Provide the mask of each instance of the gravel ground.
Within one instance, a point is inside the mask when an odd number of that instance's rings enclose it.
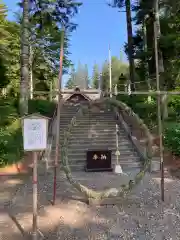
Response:
[[[162,239],[173,240],[180,239],[180,232],[177,230],[180,229],[180,180],[174,179],[167,174],[165,180],[165,201],[163,204],[160,199],[160,179],[158,174],[147,174],[142,181],[131,194],[120,202],[118,206],[91,207],[80,201],[81,197],[64,179],[63,174],[59,174],[58,180],[57,199],[56,205],[52,206],[49,202],[52,196],[52,173],[44,175],[40,173],[39,180],[39,212],[38,225],[45,238],[50,240],[86,240],[113,240],[118,239],[131,240],[164,240]],[[1,199],[1,203],[6,204],[8,199],[13,200],[9,210],[15,217],[19,225],[24,229],[26,233],[31,231],[32,221],[32,188],[31,179],[28,179],[25,185],[21,186],[15,197],[11,198],[9,194],[5,200]],[[19,230],[14,222],[7,214],[7,209],[0,212],[0,240],[14,240],[29,239],[28,237],[22,238]],[[7,181],[1,182],[0,186],[2,191],[5,193],[10,191],[14,192],[14,187],[10,188]],[[97,178],[99,185],[102,178]],[[7,192],[5,186],[7,186]]]

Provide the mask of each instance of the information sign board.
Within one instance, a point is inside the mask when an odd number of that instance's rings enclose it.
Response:
[[[48,122],[46,118],[24,118],[23,129],[23,142],[24,150],[27,151],[39,151],[43,150],[47,148],[47,130],[48,126],[47,122]]]

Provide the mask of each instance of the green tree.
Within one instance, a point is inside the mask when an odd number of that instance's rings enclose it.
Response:
[[[84,89],[86,88],[86,85],[84,71],[84,66],[79,60],[75,76],[75,84],[81,88]]]
[[[126,15],[127,29],[128,42],[127,47],[127,51],[129,62],[129,70],[131,83],[132,87],[131,88],[133,92],[135,89],[135,83],[134,85],[135,79],[135,70],[134,57],[133,40],[132,24],[131,9],[131,1],[129,0],[112,0],[110,6],[113,7],[121,9],[122,8],[125,6]]]
[[[8,49],[5,59],[6,58],[7,75],[8,79],[9,79],[9,83],[6,89],[7,93],[8,94],[13,92],[16,97],[19,92],[20,82],[20,38],[20,26],[18,23],[10,21],[8,21],[7,24],[7,30],[9,34],[8,37],[7,49]]]
[[[27,96],[29,99],[29,85],[32,85],[35,90],[45,89],[44,87],[46,84],[46,89],[53,89],[55,86],[58,78],[59,66],[60,42],[62,32],[60,23],[56,22],[58,19],[54,17],[51,22],[51,26],[46,19],[47,15],[46,11],[47,7],[44,11],[42,6],[48,7],[50,11],[50,1],[43,1],[43,5],[39,6],[39,10],[37,13],[37,6],[35,1],[31,1],[29,5],[29,22],[28,26],[29,32],[28,55],[28,67],[29,73],[28,79]],[[20,54],[21,49],[20,47],[21,43],[20,38],[21,28],[23,21],[23,16],[20,10],[15,21],[6,20],[7,10],[5,5],[1,4],[0,7],[0,49],[1,87],[6,94],[13,94],[13,96],[19,95],[20,87]],[[73,1],[68,1],[70,5],[66,5],[64,10],[58,8],[57,12],[61,10],[61,17],[65,18],[66,16],[62,14],[62,11],[67,11],[66,7],[68,7],[70,11],[67,19],[63,22],[67,26],[65,37],[64,51],[63,72],[66,73],[71,63],[68,50],[69,46],[69,33],[77,26],[70,21],[74,11],[76,14],[77,4],[73,11]],[[45,17],[41,22],[42,15]],[[22,7],[23,2],[22,0],[20,6]],[[52,18],[52,15],[48,16]]]
[[[109,65],[107,61],[106,60],[103,64],[102,68],[101,81],[101,90],[104,91],[108,91],[109,89]]]
[[[87,89],[90,83],[89,80],[88,66],[86,63],[84,66],[84,77],[85,85],[85,89]]]
[[[98,89],[99,87],[100,75],[99,68],[98,64],[94,64],[93,69],[92,82],[93,88],[94,88]]]
[[[21,73],[20,92],[20,105],[19,103],[20,108],[20,112],[21,116],[22,116],[28,113],[28,100],[29,80],[29,0],[23,0],[22,4],[23,8],[23,12],[21,36]]]
[[[73,65],[71,68],[71,71],[70,76],[66,84],[66,88],[70,89],[74,89],[76,85],[75,82],[75,80],[76,74],[75,69]]]
[[[135,24],[138,25],[138,30],[134,37],[134,49],[136,49],[135,56],[138,61],[137,71],[139,74],[141,79],[147,79],[147,74],[151,81],[151,88],[156,90],[155,71],[155,60],[154,37],[154,32],[153,25],[155,20],[155,16],[154,11],[158,12],[156,19],[156,30],[158,38],[158,52],[160,79],[160,86],[162,90],[171,90],[178,86],[179,70],[179,60],[178,56],[180,53],[179,31],[180,17],[179,13],[180,9],[180,4],[176,1],[156,1],[158,0],[150,1],[139,1],[135,8]],[[167,104],[168,100],[165,94],[162,99],[163,105],[163,115],[165,119],[168,115],[168,111]]]
[[[175,88],[179,73],[179,60],[178,55],[180,51],[179,46],[180,46],[178,38],[179,34],[179,26],[180,18],[178,12],[180,8],[179,2],[176,2],[176,8],[173,2],[169,1],[161,1],[159,5],[159,17],[160,22],[161,32],[159,32],[159,39],[158,46],[160,50],[159,55],[160,68],[160,72],[163,72],[163,67],[161,63],[163,62],[164,66],[164,73],[160,74],[164,76],[161,79],[161,88],[165,87],[170,90]],[[134,41],[135,57],[139,62],[138,67],[138,71],[142,79],[145,79],[145,64],[149,65],[148,66],[148,74],[151,79],[151,87],[155,88],[157,84],[153,80],[155,76],[155,69],[154,46],[154,31],[153,33],[154,13],[153,15],[154,9],[153,2],[149,1],[141,1],[134,7],[135,15],[135,23],[138,27],[138,32],[137,30],[134,37]],[[145,27],[146,33],[146,51],[144,48],[143,30]]]
[[[7,76],[7,69],[6,64],[5,57],[7,46],[7,39],[8,33],[6,28],[7,26],[6,16],[7,10],[5,5],[4,4],[0,4],[0,93],[2,93],[2,89],[6,87],[8,85],[9,81],[8,77]]]
[[[26,41],[21,41],[22,45],[21,49],[22,53],[21,55],[22,57],[21,64],[22,62],[21,73],[22,78],[21,83],[21,88],[20,105],[22,116],[27,110],[27,106],[25,103],[27,100],[29,86],[27,84],[29,79],[28,64],[31,63],[31,72],[30,70],[31,76],[33,71],[32,69],[33,65],[32,60],[32,55],[30,59],[29,49],[31,49],[33,54],[32,46],[29,45],[29,36],[28,27],[33,26],[33,32],[37,33],[35,39],[42,31],[47,34],[45,38],[46,38],[46,43],[48,43],[47,38],[52,37],[52,33],[58,33],[62,34],[62,28],[65,29],[66,33],[70,33],[72,31],[76,28],[76,24],[71,21],[73,16],[77,13],[78,7],[82,4],[71,0],[68,1],[62,0],[55,1],[47,0],[37,2],[33,0],[30,3],[28,0],[24,0],[19,5],[23,7],[22,30],[22,40]],[[60,43],[57,49],[57,44],[53,45],[50,47],[44,46],[44,41],[43,43],[44,49],[48,49],[51,53],[51,58],[54,54],[54,58],[48,59],[46,54],[45,60],[46,64],[42,67],[41,64],[41,70],[45,72],[48,69],[47,64],[52,65],[55,70],[58,64],[56,60],[55,56],[59,55],[60,49]],[[40,78],[47,78],[47,76],[43,75],[41,71]],[[55,42],[57,43],[57,37]]]
[[[74,66],[71,70],[70,77],[66,85],[66,87],[70,88],[73,87],[77,86],[83,89],[87,89],[89,82],[88,68],[86,64],[85,65],[81,64],[81,63],[79,60],[77,70],[74,69]]]
[[[112,67],[112,72],[111,70],[112,76],[112,88],[114,89],[117,83],[117,85],[121,85],[120,84],[124,85],[124,81],[122,81],[122,83],[119,82],[121,78],[119,77],[123,74],[128,79],[129,76],[128,65],[122,62],[121,60],[114,56],[112,56],[111,62],[112,64],[111,69]],[[103,64],[102,68],[101,85],[103,91],[108,91],[109,89],[109,65],[107,61],[106,60]]]

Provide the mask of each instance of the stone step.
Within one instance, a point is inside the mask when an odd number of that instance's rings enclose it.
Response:
[[[84,140],[88,140],[93,139],[95,140],[102,139],[102,138],[108,141],[108,140],[111,141],[111,139],[116,139],[116,134],[112,132],[106,132],[100,131],[102,132],[98,132],[92,131],[94,132],[88,131],[82,131],[76,132],[72,130],[71,131],[69,137],[69,139]],[[60,136],[63,137],[64,135],[68,130],[67,128],[62,128],[60,132]],[[118,137],[118,139],[121,139],[121,142],[125,137],[126,139],[126,134],[122,132]]]
[[[100,121],[87,121],[81,120],[83,121],[76,121],[76,125],[79,126],[85,126],[83,127],[91,126],[95,126],[99,127],[103,125],[112,126],[116,127],[116,123],[113,121],[102,121],[104,120]],[[66,121],[62,122],[65,123],[65,122]]]
[[[133,180],[134,178],[139,171],[140,171],[141,167],[140,165],[138,166],[124,166],[122,163],[121,165],[123,172],[127,173],[130,177],[131,175]],[[86,165],[84,164],[69,164],[69,166],[72,172],[77,171],[83,171],[84,173]],[[117,163],[112,163],[112,168],[114,169],[116,164]],[[54,165],[49,164],[49,168],[53,168]]]
[[[86,146],[83,145],[82,147],[82,144],[76,144],[78,145],[72,144],[70,145],[68,145],[68,150],[71,147],[73,150],[78,151],[85,151],[83,150],[88,149],[89,144],[84,145]],[[124,145],[119,145],[119,148],[118,148],[120,152],[127,151],[136,152],[131,144],[130,143],[127,145],[128,144]],[[116,146],[114,145],[110,148],[112,151],[116,151]],[[56,145],[55,147],[55,143],[52,147],[51,145],[52,152],[55,151]],[[94,147],[91,143],[91,147],[93,147],[97,149],[98,148],[97,144],[94,145]],[[104,150],[104,147],[103,148]]]
[[[67,130],[67,128],[69,124],[70,123],[68,123],[61,125],[60,123],[60,131],[61,133],[63,129],[63,132],[66,128]]]
[[[127,158],[120,158],[119,161],[119,163],[123,165],[124,166],[130,166],[137,167],[142,165],[142,162],[138,159],[140,158],[134,158],[127,160]],[[73,160],[75,159],[70,160],[69,158],[69,164],[86,164],[86,159],[79,159]],[[112,160],[111,158],[112,163],[116,163],[116,157],[114,156],[112,156]],[[48,161],[50,162],[53,160]]]
[[[106,122],[102,120],[103,121],[88,121],[90,120],[86,121],[82,120],[83,121],[76,121],[76,125],[78,126],[82,126],[86,127],[92,125],[90,126],[94,126],[94,125],[99,127],[99,126],[103,125],[112,126],[116,127],[116,123],[112,121],[110,122],[111,121],[106,121]],[[72,118],[68,118],[70,119],[64,119],[60,120],[60,126],[62,123],[65,124],[68,122],[68,123],[70,122]]]
[[[87,149],[89,145],[90,146],[97,146],[97,148],[100,147],[107,148],[102,146],[109,146],[109,148],[116,148],[116,140],[115,138],[107,140],[103,138],[95,139],[77,138],[70,138],[68,142],[68,148],[70,147],[79,148],[80,145],[82,148],[83,149]],[[120,137],[118,146],[125,146],[129,147],[132,146],[131,142],[127,140],[128,141],[124,141],[123,137],[122,140]],[[64,141],[62,137],[60,140],[60,144],[63,144]],[[52,144],[52,148],[55,148],[55,141],[53,141]]]
[[[95,144],[100,145],[102,145],[100,146],[110,144],[111,146],[116,144],[116,138],[114,136],[110,136],[109,140],[108,138],[107,140],[104,135],[103,137],[102,135],[96,138],[94,137],[92,137],[88,139],[87,138],[88,134],[87,136],[84,136],[80,135],[80,136],[75,138],[70,136],[68,145],[70,146],[71,144],[75,144],[75,146],[77,142],[77,145],[80,144],[84,146],[85,145],[90,144],[97,145]],[[118,138],[119,142],[119,144],[123,142],[124,142],[125,145],[124,138],[124,136],[123,138],[122,136]],[[127,144],[130,143],[130,141],[129,143],[127,139],[126,145]],[[63,138],[62,141],[60,142],[63,142]]]
[[[63,123],[65,123],[70,122],[73,117],[74,116],[67,118],[61,118],[60,120],[60,124]]]
[[[115,138],[111,139],[108,140],[104,138],[98,139],[96,141],[92,139],[82,138],[70,138],[68,142],[68,147],[72,147],[79,148],[79,147],[87,149],[90,144],[93,145],[98,146],[96,147],[107,145],[108,143],[109,147],[115,148],[116,144],[116,140]],[[132,147],[132,143],[130,141],[126,140],[125,141],[123,137],[121,142],[121,137],[119,140],[119,145],[118,143],[119,149],[122,146]],[[56,145],[55,138],[54,141],[52,143],[52,148],[55,148],[55,143]],[[61,137],[60,139],[60,144],[64,143],[63,142],[63,140]]]
[[[72,130],[71,129],[70,135],[70,139],[76,139],[76,140],[80,139],[84,139],[84,138],[88,140],[91,139],[97,140],[100,139],[104,138],[103,139],[111,141],[111,139],[116,139],[116,134],[112,132],[106,132],[100,131],[102,132],[98,131],[100,132],[94,131],[84,131],[86,130],[82,131],[82,130],[78,132],[76,132]],[[125,137],[126,139],[126,134],[122,132],[119,136],[118,134],[118,139],[121,139],[121,142]],[[63,129],[65,130],[63,132],[62,130],[60,134],[63,135],[63,133],[67,131],[67,129]]]
[[[97,117],[98,118],[86,117],[78,117],[77,116],[76,121],[82,122],[83,121],[88,123],[89,121],[94,122],[109,122],[107,121],[111,122],[115,122],[115,119],[111,117],[105,117],[101,118]]]
[[[134,166],[139,166],[143,163],[142,162],[138,156],[132,156],[128,158],[124,156],[121,156],[119,159],[120,164],[127,165],[132,164]],[[68,158],[69,164],[76,164],[74,163],[81,164],[85,164],[86,162],[86,154],[83,158],[79,158],[76,156],[75,156],[72,158],[69,157],[71,156],[67,156],[70,158]],[[50,158],[48,160],[49,163],[53,163],[55,159],[55,154],[54,156],[50,156]],[[111,159],[112,163],[116,163],[117,159],[116,161],[116,157],[114,154]],[[59,162],[61,162],[61,156],[59,156],[60,158]]]
[[[68,145],[68,154],[69,162],[70,166],[73,171],[83,171],[86,164],[86,151],[89,149],[95,150],[104,149],[108,149],[112,150],[112,164],[114,168],[116,161],[116,154],[115,156],[116,148],[116,122],[115,116],[113,112],[108,111],[100,112],[100,111],[96,113],[88,112],[84,115],[77,115],[76,124],[72,129],[70,135]],[[136,172],[138,172],[142,164],[142,163],[138,154],[135,150],[124,129],[119,126],[119,133],[118,138],[120,155],[119,157],[119,161],[124,171],[132,174],[132,175]],[[63,111],[61,112],[60,127],[60,144],[64,143],[63,142],[63,136],[73,116],[77,114],[77,108],[69,107],[68,108],[64,107]],[[52,148],[48,162],[52,168],[55,156],[55,137],[52,143]],[[60,154],[59,158],[61,159],[61,149],[59,154]],[[59,164],[61,164],[61,160],[60,160]]]
[[[137,160],[132,159],[127,161],[127,159],[123,158],[121,159],[119,159],[119,164],[125,167],[138,167],[142,166],[143,162],[136,159]],[[75,159],[71,160],[69,159],[68,161],[69,165],[86,165],[86,159]],[[52,158],[48,160],[49,165],[53,165],[54,164],[54,160],[56,159]],[[114,158],[111,159],[112,164],[116,164],[116,159]],[[60,163],[61,163],[61,159],[57,162]]]
[[[140,160],[139,156],[134,154],[121,154],[119,158],[119,160],[121,160],[125,162],[131,162],[135,161],[139,162]],[[86,159],[86,153],[82,154],[76,154],[68,153],[69,162],[70,161],[85,161]],[[51,154],[50,153],[50,158],[51,160],[53,159],[54,161],[55,157],[55,152]],[[112,159],[116,160],[116,155],[114,154],[112,154]],[[60,155],[61,157],[61,154]]]
[[[100,130],[99,128],[97,129],[83,128],[77,127],[79,128],[73,127],[71,129],[71,134],[73,134],[72,138],[73,137],[78,137],[80,135],[84,134],[85,136],[90,133],[94,135],[97,134],[102,134],[109,135],[113,136],[112,135],[116,136],[116,132],[114,128],[112,129],[104,129],[103,126]],[[118,136],[127,136],[126,132],[124,130],[120,130],[118,134]],[[64,126],[63,128],[61,125],[60,133],[65,130],[67,131],[68,129],[68,123],[66,127]]]
[[[115,133],[105,133],[101,132],[101,133],[96,132],[98,133],[90,132],[82,132],[82,133],[80,132],[76,134],[73,134],[75,133],[71,131],[70,135],[69,136],[69,140],[71,140],[73,141],[75,139],[77,140],[75,141],[82,142],[82,140],[93,141],[91,140],[96,141],[103,141],[101,140],[112,142],[110,141],[114,141],[115,143],[116,137]],[[118,140],[122,141],[121,142],[126,138],[127,138],[125,134],[120,134],[122,135],[118,136]],[[60,135],[63,136],[63,134],[68,130],[64,130],[64,132],[61,132]]]
[[[90,150],[94,151],[97,150],[97,151],[101,149],[104,149],[112,151],[112,155],[115,155],[116,151],[116,148],[114,147],[109,148],[108,146],[105,148],[101,146],[98,147],[94,146],[89,146],[86,148],[77,148],[79,149],[73,148],[69,148],[68,146],[68,153],[69,155],[73,155],[73,156],[78,154],[81,155],[86,155],[87,150],[88,151],[92,151]],[[131,155],[136,156],[140,157],[139,156],[138,153],[134,150],[131,148],[132,149],[127,148],[125,149],[119,149],[120,153],[120,157],[126,156],[124,157],[133,156]],[[55,151],[56,151],[55,147],[51,149],[51,156],[55,155]],[[60,150],[59,152],[61,152],[61,147]]]
[[[102,122],[104,123],[87,124],[81,123],[83,124],[79,123],[75,123],[75,126],[74,124],[73,129],[85,129],[100,130],[108,131],[112,130],[110,131],[115,131],[116,127],[116,126],[113,122],[113,124],[106,122],[108,123]],[[122,127],[117,130],[125,130]],[[67,124],[67,122],[63,122],[63,124]]]
[[[63,124],[65,124],[70,123],[70,122],[72,118],[68,118],[70,119],[64,119],[60,120],[60,125]]]
[[[130,157],[124,156],[120,156],[119,160],[120,164],[122,161],[122,163],[127,162],[129,164],[133,164],[137,163],[141,164],[140,158],[137,156],[128,156]],[[80,157],[76,156],[78,155],[74,156],[71,155],[71,156],[68,155],[69,164],[78,163],[79,163],[79,162],[84,164],[86,161],[86,155]],[[49,161],[48,159],[49,164],[50,162],[54,162],[55,158],[55,154],[54,156],[50,156]],[[116,162],[116,156],[114,156],[116,155],[112,156],[112,162]],[[61,155],[60,158],[61,160]]]
[[[110,136],[110,138],[108,139],[105,138],[105,136],[100,136],[96,138],[94,137],[89,136],[89,138],[85,137],[87,136],[80,136],[75,138],[70,135],[70,137],[68,139],[68,145],[70,148],[72,144],[77,147],[79,147],[80,144],[83,148],[85,145],[86,149],[88,145],[99,145],[97,146],[107,145],[107,144],[111,146],[112,147],[116,145],[116,140],[114,136]],[[127,140],[126,142],[125,142],[123,137],[120,137],[118,143],[119,146],[122,145],[132,146],[131,142]],[[62,134],[60,134],[60,144],[63,144],[64,140],[64,135]],[[56,144],[55,137],[54,135],[54,141],[52,142],[52,146],[54,146]],[[88,137],[88,134],[87,135]]]
[[[85,121],[89,121],[87,120],[94,121],[116,121],[116,119],[114,117],[110,116],[104,116],[100,117],[96,116],[98,117],[88,116],[82,117],[77,115],[76,117],[78,122],[78,119],[80,121],[84,120]]]
[[[94,130],[94,128],[98,130],[99,129],[110,129],[115,130],[116,128],[116,127],[115,123],[111,123],[113,124],[107,122],[106,124],[105,122],[99,123],[89,123],[87,124],[83,122],[76,122],[73,127],[73,129],[88,129],[93,128]],[[70,124],[71,120],[71,119],[68,121],[62,121],[60,122],[60,126],[66,126]],[[118,130],[125,130],[121,127],[119,127]]]
[[[71,108],[73,109],[68,108],[70,109],[63,109],[62,108],[61,113],[65,114],[68,113],[77,113],[78,111],[78,109],[73,108],[75,109]]]
[[[126,165],[122,163],[120,163],[121,167],[124,169],[129,169],[140,168],[141,166],[141,164],[136,164],[132,165],[128,164],[130,165],[126,164]],[[84,169],[86,167],[86,163],[82,164],[84,163],[69,163],[70,168],[79,168]],[[113,169],[116,164],[115,162],[112,162],[112,165]]]
[[[95,127],[96,125],[96,127],[107,126],[113,127],[115,128],[116,127],[116,123],[112,121],[102,121],[104,120],[100,121],[87,121],[81,120],[83,121],[78,121],[74,122],[76,123],[76,126],[82,126],[87,127],[91,126]],[[62,122],[65,123],[66,123],[66,121]]]
[[[96,150],[97,148],[97,150],[99,149],[94,146],[90,146],[86,149],[84,148],[83,147],[81,151],[79,150],[78,152],[75,147],[75,149],[69,148],[68,152],[70,156],[71,155],[82,155],[86,154],[86,151],[89,150]],[[129,156],[137,154],[136,155],[137,157],[138,153],[134,150],[130,150],[128,147],[126,150],[122,150],[120,153],[120,156],[124,156],[122,155],[127,156],[127,155]],[[114,153],[115,155],[116,150],[115,146],[112,148],[107,148],[109,147],[100,148],[105,150],[107,149],[111,150],[113,155]],[[52,153],[54,152],[53,150]]]
[[[76,125],[72,127],[71,132],[73,132],[73,134],[83,133],[84,131],[88,132],[97,133],[116,134],[115,127],[113,126],[106,126],[104,125],[100,127],[98,126],[99,127],[95,126],[86,126]],[[125,133],[122,129],[121,129],[119,133],[119,135]],[[68,124],[67,125],[68,127]]]
[[[60,115],[60,120],[64,120],[62,119],[66,120],[70,119],[76,114],[74,113],[75,114],[62,115]]]
[[[80,152],[81,151],[72,151],[72,149],[68,151],[68,156],[73,159],[82,159],[86,158],[86,151],[90,150],[92,149],[90,149],[84,150]],[[130,158],[136,159],[135,158],[139,159],[139,156],[137,152],[130,151],[126,150],[128,151],[121,151],[119,159]],[[55,151],[51,151],[51,157],[54,157],[55,156],[55,152],[57,151],[53,150]],[[116,156],[115,153],[115,151],[112,151],[112,157]],[[93,149],[92,150],[96,150],[94,149]]]
[[[60,116],[60,120],[65,120],[63,121],[68,120],[73,118],[75,114],[72,114],[68,115]]]
[[[72,111],[71,113],[70,111],[66,113],[62,113],[61,111],[60,116],[61,117],[66,117],[71,116],[69,117],[76,115],[78,113],[76,111]]]
[[[70,124],[71,120],[70,118],[69,120],[65,121],[60,121],[60,126],[66,126]]]
[[[76,115],[76,113],[73,113],[64,115],[62,114],[60,115],[60,119],[67,119],[71,118]]]
[[[97,133],[112,134],[116,134],[115,126],[114,125],[110,126],[111,125],[104,126],[106,125],[98,126],[83,126],[85,127],[78,125],[80,126],[76,126],[76,125],[72,127],[71,132],[73,132],[75,134],[81,133],[85,131],[88,132]],[[118,135],[120,135],[125,133],[126,134],[125,130],[121,128],[120,130],[119,128]]]
[[[115,117],[115,114],[112,112],[100,112],[92,113],[94,112],[90,112],[85,115],[84,116],[88,115],[94,117],[100,117],[104,116],[111,117]]]

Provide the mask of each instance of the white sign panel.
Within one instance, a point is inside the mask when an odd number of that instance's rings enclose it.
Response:
[[[24,150],[29,151],[33,151],[46,149],[47,145],[47,120],[45,119],[24,119],[24,127],[23,131],[24,141]]]

